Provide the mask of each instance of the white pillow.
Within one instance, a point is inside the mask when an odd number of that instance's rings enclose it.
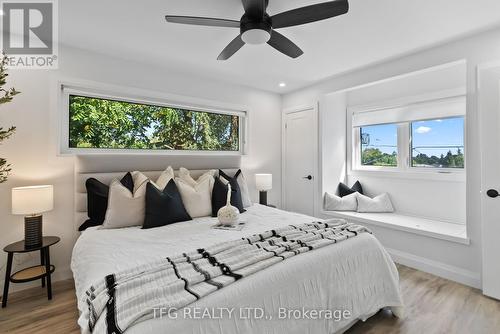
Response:
[[[193,187],[195,186],[205,178],[212,178],[216,175],[216,170],[210,170],[201,175],[197,180],[195,180],[191,177],[190,172],[188,169],[181,167],[179,170],[179,179],[181,179]]]
[[[134,183],[134,189],[133,193],[123,185],[121,183],[118,179],[114,179],[111,183],[109,190],[108,205],[104,222],[101,228],[108,229],[121,228],[142,225],[145,217],[145,200],[146,186],[148,182],[148,178],[143,174],[139,172],[131,172]]]
[[[179,175],[175,180],[176,184],[181,195],[182,200],[188,214],[193,218],[200,217],[211,216],[212,212],[212,208],[211,197],[214,184],[214,178],[215,170],[212,170],[205,173],[196,180],[192,179],[188,170],[181,168]]]
[[[162,172],[155,183],[155,185],[158,189],[162,191],[166,186],[170,180],[175,178],[174,171],[171,166],[169,166]]]
[[[394,212],[393,206],[389,196],[387,193],[384,193],[378,196],[377,196],[372,199],[364,195],[358,194],[357,198],[358,204],[357,212],[362,212],[367,213],[374,212],[372,213],[390,212]]]
[[[248,186],[245,179],[243,175],[243,173],[240,173],[237,178],[237,182],[241,192],[241,196],[242,202],[244,208],[249,207],[253,205],[249,192]]]
[[[326,192],[325,195],[325,210],[332,211],[356,211],[358,206],[357,199],[357,192],[351,194],[346,196],[342,197]]]

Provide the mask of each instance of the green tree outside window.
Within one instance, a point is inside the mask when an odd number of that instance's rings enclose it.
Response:
[[[69,113],[70,117],[69,132],[69,148],[131,149],[176,150],[217,151],[239,151],[240,121],[238,116],[197,111],[145,104],[134,103],[73,95],[69,96]]]

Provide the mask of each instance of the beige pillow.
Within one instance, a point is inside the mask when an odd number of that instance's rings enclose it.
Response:
[[[171,166],[169,166],[162,172],[155,183],[155,185],[158,189],[163,190],[166,186],[170,180],[175,178],[174,171]]]
[[[114,179],[111,183],[109,190],[108,203],[108,207],[106,213],[104,222],[101,228],[106,229],[123,228],[125,227],[138,226],[143,224],[145,215],[145,200],[146,186],[148,182],[148,178],[143,174],[139,172],[131,172],[134,183],[134,190],[132,194],[126,187],[124,187],[118,179]]]
[[[190,172],[188,169],[181,167],[179,170],[179,178],[186,182],[188,184],[194,187],[195,186],[205,178],[213,178],[215,175],[217,171],[215,170],[209,170],[203,174],[196,180],[194,180],[190,174]]]
[[[211,216],[212,210],[211,196],[214,183],[214,178],[215,170],[211,170],[205,173],[195,180],[191,177],[189,171],[182,167],[179,172],[179,177],[175,178],[175,181],[180,193],[185,207],[189,215],[193,218],[200,217]]]

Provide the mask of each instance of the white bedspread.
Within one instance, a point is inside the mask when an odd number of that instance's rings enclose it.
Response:
[[[384,306],[402,307],[397,270],[390,257],[373,235],[364,234],[355,238],[294,257],[232,284],[190,305],[191,313],[177,312],[177,319],[166,317],[145,321],[130,328],[126,333],[333,333],[341,331],[358,319],[364,319]],[[278,226],[311,222],[317,219],[303,215],[287,212],[255,204],[241,216],[248,222],[242,231],[229,231],[213,229],[215,218],[198,218],[191,222],[184,222],[147,230],[132,228],[112,230],[89,229],[82,233],[73,250],[71,267],[73,272],[80,311],[86,307],[84,293],[91,284],[109,274],[153,260],[186,251],[268,230]],[[350,316],[339,320],[330,318],[324,311],[349,310]],[[307,319],[311,314],[303,316],[303,310],[324,310],[321,319]],[[201,319],[192,319],[198,310],[212,310],[212,314]],[[221,308],[233,309],[233,315],[217,313]],[[84,331],[89,320],[81,317],[79,323]],[[293,311],[292,317],[280,318],[284,311]],[[255,309],[252,317],[246,307]],[[262,310],[266,313],[264,318],[259,318]]]

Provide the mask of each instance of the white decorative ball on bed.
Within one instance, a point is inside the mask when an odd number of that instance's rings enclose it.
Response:
[[[231,205],[230,200],[231,202],[231,192],[232,194],[231,186],[229,183],[228,186],[227,200],[226,205],[218,210],[217,216],[220,223],[224,225],[233,225],[237,223],[239,219],[239,215],[240,215],[238,208],[235,207]]]

